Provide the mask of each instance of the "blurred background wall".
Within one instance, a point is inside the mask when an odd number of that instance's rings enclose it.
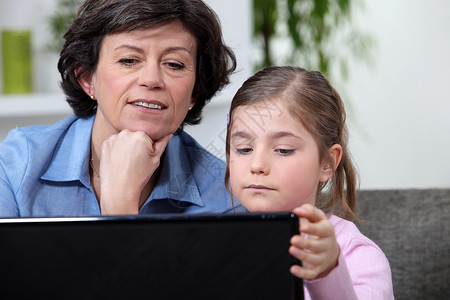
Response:
[[[333,81],[347,103],[351,150],[361,178],[361,187],[365,189],[414,188],[450,188],[450,159],[446,154],[450,146],[450,93],[448,88],[450,79],[450,0],[399,0],[395,1],[381,0],[360,0],[364,7],[355,15],[354,25],[370,33],[374,40],[372,60],[370,64],[349,60],[347,81],[334,75]],[[11,96],[0,94],[0,141],[13,127],[37,124],[51,124],[71,113],[58,86],[58,74],[56,70],[57,54],[48,50],[46,46],[50,37],[47,18],[55,11],[56,0],[0,0],[0,30],[8,28],[29,28],[33,35],[34,93],[30,95]],[[237,52],[238,70],[232,78],[232,84],[216,96],[206,108],[202,124],[186,128],[203,146],[223,159],[226,117],[231,98],[245,79],[253,73],[256,54],[252,37],[252,0],[207,0],[208,4],[217,12],[222,22],[225,41]],[[281,43],[276,49],[289,53],[289,46]],[[336,44],[336,51],[344,45]]]

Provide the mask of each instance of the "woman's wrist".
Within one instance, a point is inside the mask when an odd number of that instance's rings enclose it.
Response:
[[[107,191],[103,188],[102,190],[100,202],[100,207],[102,215],[116,215],[121,214],[125,215],[130,214],[138,214],[139,210],[139,206],[140,192],[134,192],[129,189],[123,190],[119,190],[123,193],[118,193],[111,190]]]

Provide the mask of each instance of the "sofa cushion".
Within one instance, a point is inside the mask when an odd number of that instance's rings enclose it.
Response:
[[[389,260],[392,272],[395,299],[450,299],[450,189],[412,189],[410,190],[364,190],[360,192],[357,213],[363,219],[356,223],[362,232],[380,246]]]

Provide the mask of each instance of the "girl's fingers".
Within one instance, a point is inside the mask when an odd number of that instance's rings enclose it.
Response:
[[[306,238],[303,236],[296,235],[291,238],[291,245],[298,248],[302,249],[306,249],[312,252],[319,253],[317,252],[322,252],[327,250],[329,246],[329,244],[328,240],[323,239],[311,238],[313,237],[309,236]]]
[[[336,234],[334,232],[334,228],[333,224],[326,219],[316,223],[311,223],[309,220],[305,219],[301,219],[300,221],[300,225],[299,230],[302,236],[306,236],[307,238],[312,240],[317,239],[332,237]]]
[[[301,206],[294,209],[293,212],[299,217],[308,219],[311,223],[315,223],[320,221],[321,220],[326,219],[326,217],[325,213],[321,210],[310,204],[305,204]]]
[[[305,279],[310,280],[316,279],[321,272],[317,269],[306,268],[302,266],[296,265],[292,265],[290,269],[291,274],[297,277]]]
[[[305,239],[297,236],[297,239],[293,238],[289,249],[289,253],[298,259],[314,265],[322,264],[323,262],[328,260],[328,256],[333,256],[333,250],[334,246],[332,241],[314,240]]]
[[[302,262],[301,268],[304,275],[306,273],[308,277],[298,276],[307,279],[312,279],[316,278],[321,274],[325,272],[329,272],[336,264],[337,260],[329,257],[331,253],[323,252],[316,253],[306,250],[308,249],[301,249],[291,246],[289,249],[289,253],[294,257]],[[297,276],[296,274],[292,273]]]
[[[332,237],[333,239],[335,235],[334,228],[334,227],[332,223],[325,219],[325,220],[322,221],[318,223],[313,224],[309,224],[301,231],[304,231],[306,235],[307,234],[308,238],[314,239],[315,238],[323,239]]]
[[[316,269],[310,269],[297,265],[292,265],[290,269],[291,274],[297,277],[302,278],[307,280],[311,280],[315,279],[320,275],[321,271]]]

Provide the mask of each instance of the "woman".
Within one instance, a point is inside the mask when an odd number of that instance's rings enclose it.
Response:
[[[0,146],[0,216],[65,216],[113,214],[226,212],[233,208],[223,185],[224,164],[200,146],[182,130],[184,124],[199,124],[204,105],[229,81],[229,76],[237,66],[234,54],[223,42],[220,25],[216,14],[200,0],[87,0],[82,4],[74,21],[65,36],[65,42],[58,65],[62,78],[62,87],[75,114],[52,126],[13,130]]]

